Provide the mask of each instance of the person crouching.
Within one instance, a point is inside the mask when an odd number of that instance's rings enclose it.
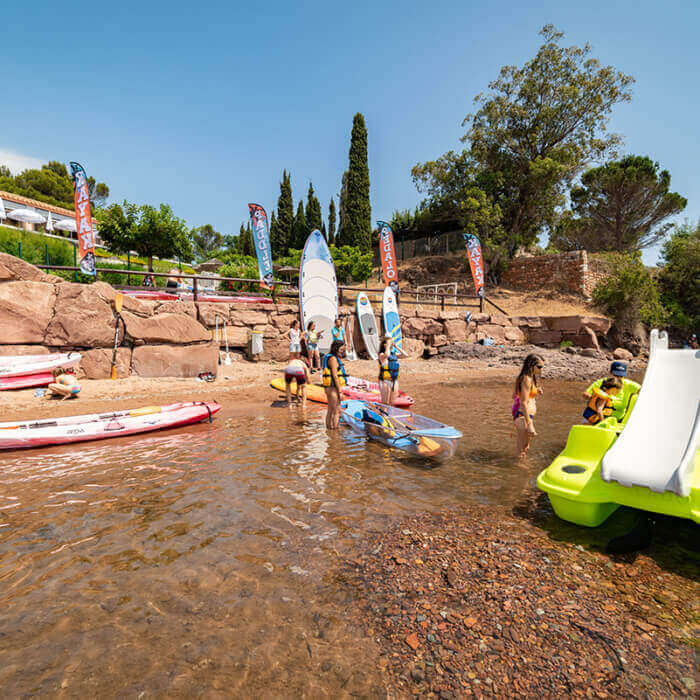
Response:
[[[68,398],[76,398],[81,391],[81,387],[74,374],[73,368],[55,368],[52,373],[54,380],[48,387],[51,392],[49,396],[54,397],[60,397],[62,400]]]

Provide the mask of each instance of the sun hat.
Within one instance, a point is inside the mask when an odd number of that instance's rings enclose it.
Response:
[[[627,374],[627,367],[626,363],[619,361],[613,361],[610,367],[610,371],[612,375],[620,377],[625,377]]]

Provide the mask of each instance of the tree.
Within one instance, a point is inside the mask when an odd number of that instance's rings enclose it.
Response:
[[[563,35],[548,24],[540,33],[545,40],[534,58],[521,67],[504,66],[497,79],[489,84],[490,94],[476,96],[477,112],[466,117],[461,125],[470,127],[461,140],[470,146],[460,153],[448,152],[438,160],[414,167],[413,176],[417,186],[428,194],[428,202],[454,215],[466,189],[479,187],[501,212],[507,257],[513,257],[520,247],[532,247],[542,230],[556,226],[559,212],[565,201],[565,191],[588,163],[614,153],[621,137],[604,132],[612,110],[617,103],[629,101],[632,78],[592,58],[590,45],[565,47],[559,46]]]
[[[279,253],[275,257],[275,250],[279,251],[279,228],[278,224],[274,210],[273,210],[270,217],[269,231],[270,245],[271,249],[273,252],[273,258],[279,257]]]
[[[353,119],[353,123],[349,153],[349,166],[348,170],[346,208],[343,224],[344,238],[363,252],[371,252],[372,236],[370,195],[370,183],[367,152],[367,132],[363,115],[358,112]]]
[[[571,189],[572,215],[563,219],[552,237],[552,243],[558,248],[564,250],[585,249],[592,252],[603,251],[637,251],[652,245],[664,237],[673,224],[662,222],[686,208],[687,200],[677,193],[669,192],[670,174],[666,170],[658,172],[659,165],[646,156],[628,156],[619,161],[612,161],[600,167],[590,169],[582,176],[581,186]]]
[[[345,226],[347,215],[347,204],[348,182],[348,171],[346,170],[343,174],[341,181],[341,190],[339,196],[339,222],[337,234],[335,237],[335,242],[339,245],[348,245],[352,243],[350,239]]]
[[[153,271],[153,257],[167,258],[175,256],[187,260],[192,258],[192,249],[185,222],[174,215],[170,206],[162,203],[158,208],[148,205],[137,206],[124,201],[123,205],[114,204],[105,209],[99,210],[97,216],[99,224],[100,235],[109,249],[116,252],[127,253],[132,250],[147,258],[149,271]]]
[[[277,212],[277,228],[275,234],[275,243],[272,247],[273,258],[277,258],[286,254],[288,248],[292,245],[293,237],[294,212],[290,174],[284,169],[282,180],[280,184],[280,194],[278,199]]]
[[[328,226],[328,230],[327,239],[329,244],[333,244],[335,242],[336,218],[336,210],[334,200],[332,196],[329,205]]]
[[[214,229],[212,225],[207,224],[197,228],[193,228],[190,234],[194,251],[195,257],[198,261],[203,261],[208,259],[217,251],[222,248],[225,242],[225,237]]]
[[[308,234],[308,228],[305,217],[303,202],[300,199],[294,220],[292,234],[293,246],[289,246],[299,249],[304,247]]]
[[[307,234],[316,229],[321,230],[323,223],[320,203],[315,195],[312,183],[310,182],[307,198],[307,202],[305,216],[307,227]]]
[[[235,247],[235,253],[244,256],[256,256],[256,254],[250,222],[245,225],[241,224]]]
[[[676,228],[662,249],[662,266],[659,276],[663,304],[669,309],[672,324],[688,332],[700,333],[700,220],[693,226],[688,222]]]

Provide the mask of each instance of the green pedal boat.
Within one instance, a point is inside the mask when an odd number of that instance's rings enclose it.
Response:
[[[700,521],[700,350],[668,350],[668,336],[655,330],[651,334],[649,362],[641,391],[631,398],[622,421],[610,418],[596,426],[576,425],[571,428],[565,448],[537,479],[537,486],[547,493],[555,513],[562,519],[582,526],[595,527],[603,523],[620,505]]]

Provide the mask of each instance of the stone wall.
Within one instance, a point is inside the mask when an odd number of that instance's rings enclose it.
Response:
[[[122,310],[123,338],[117,357],[118,377],[133,374],[146,377],[173,376],[190,377],[204,371],[216,372],[220,347],[240,352],[246,349],[252,330],[263,333],[263,360],[287,361],[289,341],[283,336],[299,313],[297,305],[259,303],[237,304],[173,301],[141,301],[125,296]],[[0,355],[31,354],[75,350],[82,353],[81,373],[88,378],[109,377],[116,319],[114,306],[115,290],[107,283],[97,282],[90,285],[75,284],[47,274],[13,256],[0,254]],[[419,310],[406,304],[400,310],[405,350],[409,356],[437,353],[438,348],[455,343],[474,342],[489,338],[499,345],[521,345],[527,343],[554,347],[567,339],[577,346],[599,349],[597,334],[606,334],[611,323],[605,318],[579,316],[559,317],[509,317],[499,314],[474,313],[467,322],[465,310]],[[353,307],[342,306],[339,315],[348,322],[356,349],[362,353],[364,347]]]
[[[504,285],[511,288],[524,291],[537,291],[543,289],[554,289],[564,292],[589,297],[595,282],[589,279],[589,270],[587,252],[584,250],[565,253],[516,258],[510,262],[502,280]]]

